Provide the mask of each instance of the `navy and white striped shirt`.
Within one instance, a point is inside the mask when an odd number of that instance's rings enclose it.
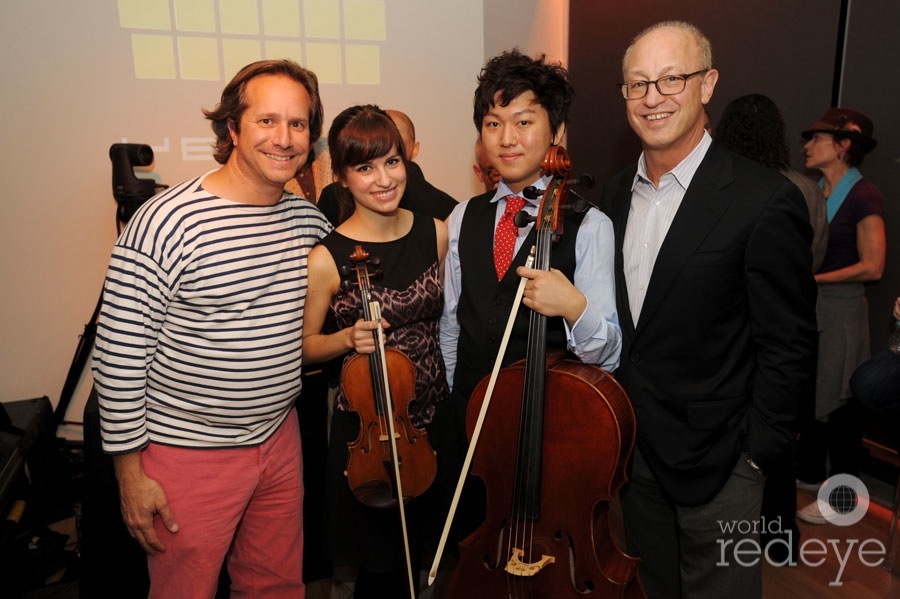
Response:
[[[332,228],[316,207],[303,198],[287,194],[274,206],[243,205],[211,194],[202,188],[203,176],[168,189],[145,203],[133,216],[114,247],[106,280],[93,358],[94,381],[99,397],[103,448],[114,455],[138,450],[150,442],[184,447],[207,448],[257,445],[267,439],[286,417],[300,391],[303,306],[307,293],[307,253]]]

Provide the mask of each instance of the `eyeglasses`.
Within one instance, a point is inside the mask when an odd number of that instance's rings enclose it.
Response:
[[[697,75],[703,74],[709,71],[708,67],[688,74],[672,75],[665,76],[653,81],[639,80],[622,82],[617,84],[624,98],[629,100],[640,99],[644,98],[648,92],[651,84],[655,85],[658,92],[662,95],[666,96],[678,94],[684,90],[686,86],[687,80]]]

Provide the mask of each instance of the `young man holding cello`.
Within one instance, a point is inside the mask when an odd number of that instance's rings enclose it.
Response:
[[[490,163],[502,175],[498,188],[459,204],[448,218],[450,246],[445,267],[445,305],[441,323],[441,344],[454,403],[464,411],[473,388],[491,370],[520,276],[527,277],[523,305],[552,318],[550,346],[567,349],[583,361],[611,371],[618,366],[621,336],[615,304],[613,268],[614,239],[610,219],[596,210],[566,216],[565,235],[560,238],[551,271],[522,268],[530,248],[526,242],[534,227],[531,223],[512,231],[512,244],[500,232],[500,244],[495,244],[497,227],[512,202],[534,216],[540,200],[523,198],[523,190],[530,185],[544,190],[551,178],[543,176],[542,164],[551,146],[559,144],[565,132],[573,91],[563,67],[545,62],[544,56],[533,60],[514,49],[490,60],[482,70],[475,95],[474,120]],[[522,310],[503,361],[505,365],[523,358],[525,341],[521,334],[527,327],[527,310]],[[498,263],[505,248],[507,267]]]
[[[439,408],[436,418],[444,422],[439,428],[455,431],[455,453],[445,441],[438,452],[439,476],[458,477],[468,443],[465,428],[468,399],[479,382],[492,371],[521,277],[527,278],[522,302],[526,308],[519,309],[502,361],[504,366],[525,358],[529,327],[529,315],[533,310],[547,317],[547,349],[567,350],[582,361],[610,371],[618,367],[621,337],[615,303],[613,264],[614,241],[611,221],[597,210],[564,212],[564,233],[554,244],[549,271],[524,267],[536,235],[533,221],[518,227],[511,221],[520,209],[534,217],[541,201],[524,197],[527,186],[545,190],[553,178],[543,174],[541,166],[551,147],[560,143],[564,135],[573,93],[564,67],[546,62],[544,56],[533,59],[513,49],[489,60],[480,73],[475,94],[474,121],[490,164],[502,175],[497,188],[459,204],[448,218],[449,249],[445,266],[445,304],[441,322],[441,347],[451,388],[451,399]],[[482,500],[467,488],[454,521],[463,535],[482,522]],[[519,414],[509,414],[510,426],[516,426]]]

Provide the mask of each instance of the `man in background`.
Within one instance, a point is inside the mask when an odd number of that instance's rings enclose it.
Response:
[[[484,192],[489,192],[496,189],[500,180],[500,173],[491,163],[486,153],[483,142],[480,135],[476,142],[474,151],[475,161],[472,166],[475,176],[484,187]]]

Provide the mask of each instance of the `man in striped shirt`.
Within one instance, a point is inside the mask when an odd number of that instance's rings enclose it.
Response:
[[[308,252],[331,228],[312,203],[284,192],[284,185],[308,159],[310,147],[322,133],[323,112],[315,75],[289,60],[250,63],[226,86],[217,109],[205,112],[217,137],[215,158],[223,167],[169,189],[148,201],[132,218],[114,247],[105,286],[93,366],[99,400],[104,450],[113,455],[126,528],[148,553],[152,597],[214,597],[220,566],[226,558],[233,591],[247,596],[302,597],[302,472],[299,431],[293,405],[300,392],[301,338]]]

